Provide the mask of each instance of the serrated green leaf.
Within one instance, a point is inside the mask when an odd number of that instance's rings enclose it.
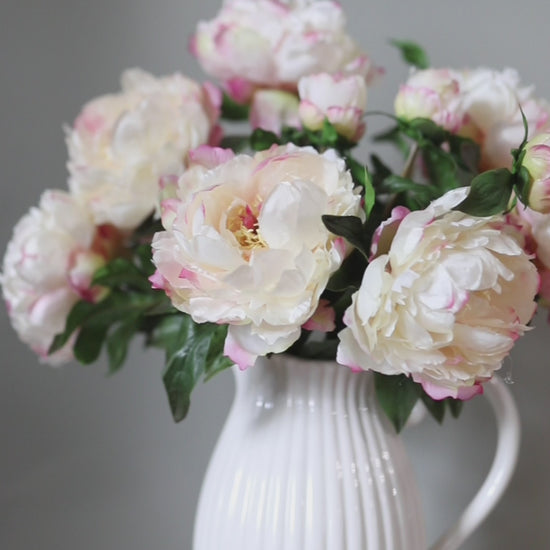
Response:
[[[397,40],[393,39],[389,42],[399,49],[403,59],[407,63],[420,69],[427,69],[430,65],[429,58],[423,49],[417,44],[411,41]]]
[[[365,255],[365,257],[368,257],[368,252],[366,244],[364,227],[361,219],[355,216],[345,216],[323,215],[322,220],[327,229],[336,235],[344,237],[349,243]]]
[[[480,174],[472,180],[469,193],[465,200],[454,208],[470,215],[484,217],[498,214],[507,210],[514,184],[514,178],[510,170],[504,169],[491,170]]]
[[[223,96],[221,108],[221,118],[232,121],[236,121],[247,120],[249,116],[249,107],[250,106],[238,103],[226,94],[224,92]]]
[[[410,415],[422,392],[421,386],[404,375],[389,376],[378,373],[374,373],[376,394],[382,408],[394,426],[398,434],[406,423]]]

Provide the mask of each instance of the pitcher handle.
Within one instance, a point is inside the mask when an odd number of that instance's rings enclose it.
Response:
[[[520,441],[520,425],[518,412],[513,397],[503,381],[495,376],[485,384],[486,394],[495,414],[497,429],[497,446],[493,462],[487,477],[475,496],[456,523],[449,529],[431,546],[429,550],[457,550],[460,546],[486,518],[500,499],[510,480],[516,466]]]

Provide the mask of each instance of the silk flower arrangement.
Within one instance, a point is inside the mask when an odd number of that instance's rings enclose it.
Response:
[[[395,111],[386,115],[390,128],[371,142],[391,141],[403,155],[403,167],[396,173],[373,151],[368,162],[353,155],[366,130],[368,89],[383,73],[348,34],[342,8],[330,0],[291,2],[236,0],[224,3],[216,18],[198,25],[190,47],[202,67],[217,83],[198,83],[180,74],[157,78],[137,68],[123,73],[120,92],[89,101],[67,131],[69,190],[49,190],[17,224],[3,260],[2,291],[15,332],[47,363],[57,365],[73,360],[92,364],[105,348],[111,372],[122,368],[130,342],[139,335],[145,344],[163,349],[166,358],[163,378],[174,419],[185,418],[195,383],[235,364],[242,369],[253,368],[258,357],[284,353],[306,358],[335,360],[345,368],[375,371],[377,397],[398,431],[419,398],[439,421],[448,409],[456,417],[463,401],[479,394],[528,327],[539,302],[545,307],[550,301],[550,107],[519,80],[515,70],[429,68],[426,54],[414,43],[393,41],[412,68],[408,79],[395,93]],[[249,121],[250,131],[243,135],[225,134],[223,120]]]

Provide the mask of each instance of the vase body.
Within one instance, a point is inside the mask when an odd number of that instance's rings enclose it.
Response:
[[[426,550],[424,522],[412,471],[401,442],[375,400],[373,379],[370,373],[357,373],[331,362],[305,361],[285,356],[275,356],[244,372],[236,371],[236,393],[235,400],[211,460],[202,489],[195,526],[194,550]]]

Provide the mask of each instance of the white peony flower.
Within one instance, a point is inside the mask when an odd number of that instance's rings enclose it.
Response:
[[[521,237],[520,242],[526,253],[533,257],[533,260],[538,270],[540,279],[540,285],[538,294],[539,302],[546,307],[550,307],[550,213],[542,213],[525,206],[518,201],[515,207],[507,216],[507,222],[515,228],[520,233]]]
[[[344,242],[326,229],[321,218],[323,214],[344,215],[361,215],[361,198],[342,160],[332,150],[319,155],[314,149],[288,145],[274,148],[251,156],[239,155],[210,169],[196,164],[182,175],[171,197],[163,201],[163,224],[166,230],[156,234],[153,243],[153,260],[157,268],[153,283],[167,292],[175,307],[190,314],[196,322],[211,322],[230,324],[224,352],[243,368],[253,364],[257,356],[286,350],[299,336],[302,326],[316,312],[320,297],[330,276],[341,264],[347,251]],[[163,196],[170,197],[166,189]]]
[[[358,141],[364,132],[365,126],[362,119],[367,103],[367,88],[364,78],[358,75],[343,76],[322,73],[301,78],[298,85],[300,100],[299,112],[302,122],[305,127],[315,131],[322,129],[325,118],[333,125],[339,133],[351,141]]]
[[[132,230],[154,211],[157,205],[158,180],[164,174],[179,174],[183,171],[185,156],[189,150],[207,142],[217,120],[220,94],[213,86],[202,87],[195,82],[178,74],[158,79],[143,71],[135,69],[122,73],[122,91],[118,94],[99,97],[86,105],[76,120],[73,128],[66,133],[69,152],[70,190],[78,199],[87,204],[92,211],[96,225],[108,223],[125,230]]]
[[[521,85],[519,76],[514,69],[499,71],[483,68],[472,70],[461,71],[460,85],[462,109],[466,117],[464,129],[459,133],[472,138],[482,146],[482,165],[484,169],[512,166],[511,150],[519,146],[524,136],[524,130],[520,106],[523,110],[528,122],[530,138],[549,128],[550,116],[550,107],[533,96],[534,86],[525,87]]]
[[[395,112],[397,116],[406,120],[417,118],[427,118],[450,131],[471,139],[481,146],[481,166],[483,170],[506,167],[510,168],[512,164],[511,151],[519,146],[524,136],[524,129],[520,108],[520,104],[527,119],[530,138],[550,128],[550,106],[533,96],[533,86],[522,88],[517,72],[510,68],[500,71],[482,68],[471,70],[433,69],[414,71],[408,81],[400,89],[395,101]]]
[[[482,390],[480,383],[490,378],[525,330],[536,309],[535,298],[539,280],[535,266],[509,232],[503,230],[504,221],[501,217],[475,218],[451,209],[462,201],[467,193],[467,187],[448,192],[424,210],[411,212],[403,218],[387,250],[381,250],[367,267],[361,285],[344,317],[347,327],[341,333],[337,361],[355,369],[374,370],[388,375],[405,374],[412,376],[434,398],[454,397],[464,399]]]
[[[416,118],[424,118],[429,119],[446,129],[452,131],[458,130],[463,122],[463,114],[460,102],[460,90],[457,73],[449,69],[426,69],[428,70],[413,71],[406,84],[402,85],[395,99],[394,108],[397,116],[405,120],[412,120]]]
[[[1,276],[2,289],[12,323],[20,338],[48,363],[59,364],[72,358],[71,343],[49,357],[47,353],[55,335],[63,331],[68,314],[75,303],[82,298],[93,302],[100,296],[102,289],[90,287],[90,282],[94,272],[104,263],[112,240],[117,237],[113,228],[105,227],[96,230],[90,213],[64,191],[48,191],[43,194],[38,208],[33,208],[17,224],[3,260],[3,272]]]
[[[369,59],[347,33],[344,12],[337,3],[329,0],[290,2],[285,3],[275,0],[235,0],[225,3],[217,16],[213,20],[200,22],[190,47],[206,72],[223,81],[229,94],[239,102],[248,102],[256,87],[278,88],[296,91],[298,80],[303,76],[321,72],[356,74],[373,78],[377,70],[372,67]]]

